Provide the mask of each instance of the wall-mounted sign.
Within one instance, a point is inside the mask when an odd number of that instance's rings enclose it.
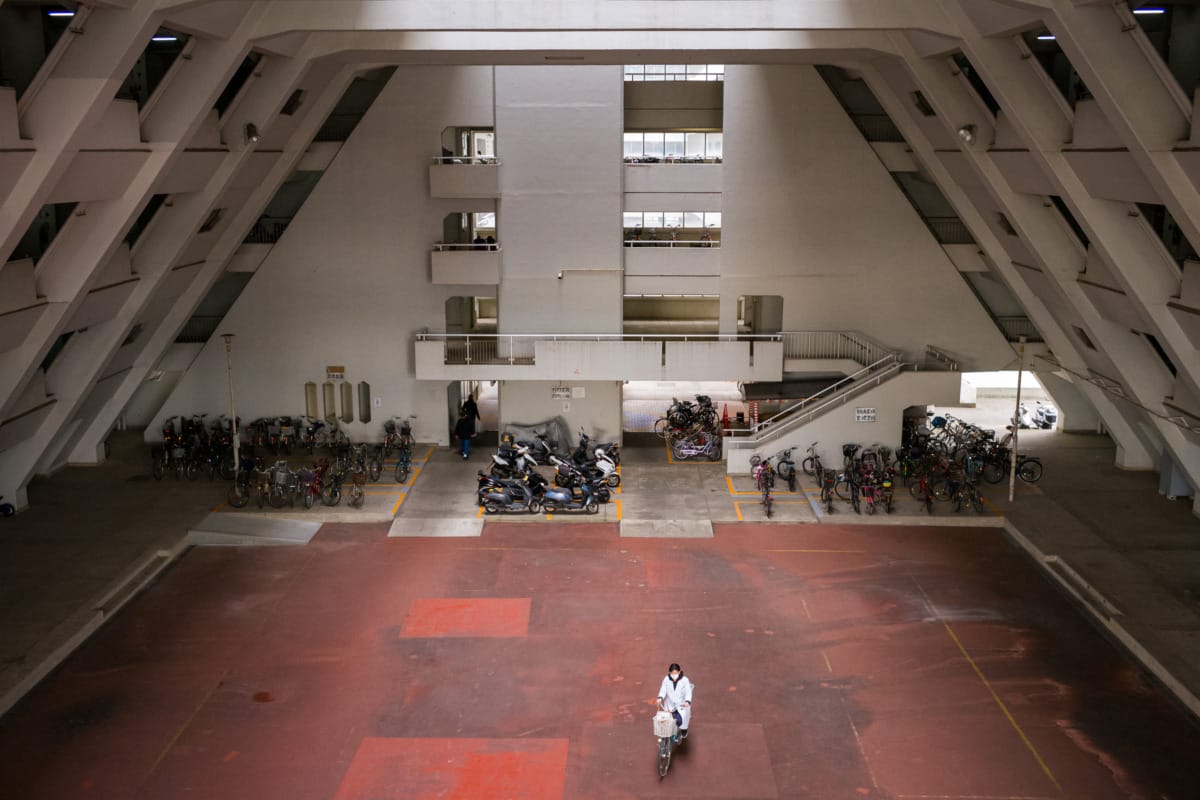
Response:
[[[857,407],[855,410],[855,421],[859,423],[874,422],[876,421],[876,408],[872,407]]]
[[[552,399],[569,399],[571,396],[571,388],[564,386],[551,387],[551,395]]]
[[[326,366],[326,381],[343,381],[345,378],[345,366]]]
[[[576,399],[580,399],[585,398],[585,387],[579,386],[571,387],[571,394],[572,398]]]

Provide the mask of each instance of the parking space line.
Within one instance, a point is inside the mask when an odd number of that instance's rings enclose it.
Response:
[[[395,516],[401,506],[404,502],[408,495],[406,491],[405,493],[401,494],[391,510],[391,514]]]
[[[622,507],[621,500],[616,500],[617,518],[618,521],[622,520]]]
[[[736,490],[733,485],[731,476],[727,474],[725,477],[729,493],[732,496],[747,495],[757,495],[761,493],[756,490],[744,491]]]

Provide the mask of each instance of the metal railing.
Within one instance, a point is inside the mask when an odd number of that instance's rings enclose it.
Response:
[[[890,353],[884,357],[868,365],[817,393],[798,402],[745,430],[737,429],[725,430],[726,436],[731,437],[729,444],[736,449],[758,447],[767,432],[773,439],[809,421],[829,408],[843,403],[865,390],[879,385],[883,380],[900,371],[905,366],[897,353]]]
[[[500,162],[496,156],[441,156],[437,157],[432,157],[432,163],[437,164],[472,165],[498,165]]]
[[[645,155],[637,156],[628,155],[623,157],[623,163],[630,165],[657,165],[668,164],[675,165],[698,164],[722,164],[722,156],[678,156],[674,155],[660,156],[649,156]]]
[[[434,252],[449,251],[497,251],[501,249],[498,242],[469,243],[452,243],[438,242],[433,245]]]
[[[927,345],[925,350],[926,354],[926,360],[935,362],[940,365],[942,369],[953,371],[959,371],[959,363],[955,358],[944,351],[931,345]]]
[[[789,331],[780,333],[784,346],[784,357],[788,359],[851,359],[864,366],[875,363],[887,357],[896,355],[895,351],[856,331]]]
[[[465,334],[418,332],[415,337],[417,342],[440,341],[444,343],[444,365],[492,364],[535,364],[535,342],[540,341],[625,342],[713,342],[761,341],[776,342],[781,341],[780,335],[707,334],[555,334],[551,333],[517,334]]]
[[[681,248],[720,248],[720,239],[624,239],[623,242],[625,247],[658,247]]]
[[[1023,335],[1027,343],[1044,342],[1040,333],[1029,318],[1024,316],[1001,316],[994,319],[1009,342],[1018,342]]]

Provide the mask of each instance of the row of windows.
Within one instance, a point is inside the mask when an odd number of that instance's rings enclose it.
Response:
[[[721,159],[723,151],[723,134],[719,132],[624,132],[623,137],[623,154],[626,159]]]
[[[718,64],[666,65],[660,64],[646,65],[624,65],[624,81],[721,81],[724,77],[724,64]]]
[[[623,225],[624,229],[649,228],[682,228],[686,229],[721,228],[721,212],[665,211],[667,212],[623,212]]]

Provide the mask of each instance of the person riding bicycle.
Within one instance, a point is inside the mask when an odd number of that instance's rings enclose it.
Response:
[[[669,666],[667,675],[663,679],[657,699],[658,708],[672,713],[679,728],[676,741],[687,738],[690,719],[693,691],[693,685],[683,673],[679,663],[673,663]]]

